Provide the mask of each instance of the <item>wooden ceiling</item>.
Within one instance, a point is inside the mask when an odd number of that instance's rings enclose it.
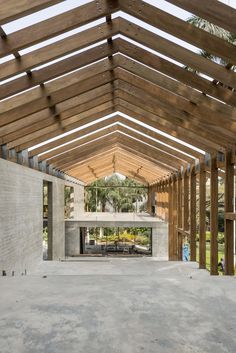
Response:
[[[0,11],[0,59],[13,54],[11,59],[0,64],[0,141],[2,158],[21,161],[22,150],[27,156],[23,163],[35,159],[34,168],[38,162],[44,162],[54,170],[58,170],[88,183],[117,171],[144,184],[150,184],[194,163],[206,153],[214,154],[230,149],[234,152],[236,140],[236,73],[141,26],[135,18],[188,43],[219,57],[231,64],[236,64],[236,46],[193,26],[170,14],[141,0],[97,0],[11,33],[4,32],[4,24],[65,1],[10,0],[2,4]],[[207,0],[208,6],[196,0],[165,0],[171,3],[200,16],[236,34],[236,11],[216,0]],[[23,54],[22,50],[92,22],[102,18],[102,23]],[[80,130],[46,143],[50,139],[81,127]],[[204,76],[185,70],[186,65]],[[128,21],[123,14],[133,15],[132,22]],[[112,18],[117,11],[121,11],[121,17]],[[175,137],[186,144],[173,140],[168,136]],[[35,145],[45,143],[39,147],[32,149]],[[124,113],[133,119],[124,118]],[[157,133],[157,129],[166,134]],[[111,117],[102,119],[112,113]]]

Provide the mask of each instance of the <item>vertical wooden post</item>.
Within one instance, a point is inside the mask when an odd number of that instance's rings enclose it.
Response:
[[[178,236],[177,227],[177,181],[175,175],[173,178],[173,190],[172,188],[173,195],[172,195],[173,213],[172,218],[173,216],[173,230],[172,228],[173,236],[172,238],[173,242],[173,260],[177,261],[178,259],[178,255],[177,257],[178,251],[178,241],[177,234]]]
[[[232,151],[227,150],[225,154],[225,213],[230,212],[234,212],[233,197],[234,199],[234,165],[232,162]],[[225,218],[225,225],[224,229],[225,243],[225,256],[224,260],[225,264],[225,267],[224,271],[225,275],[234,275],[234,225],[232,220],[227,219]]]
[[[201,269],[205,269],[206,267],[206,219],[205,221],[206,213],[206,177],[205,164],[202,160],[200,163],[200,168],[199,189],[199,268]]]
[[[184,204],[183,221],[183,227],[184,231],[188,231],[189,229],[189,178],[187,174],[187,169],[184,174]]]
[[[169,199],[169,213],[168,217],[169,221],[169,258],[170,261],[173,261],[173,186],[172,181],[173,180],[169,179],[169,193],[168,191]]]
[[[196,261],[196,175],[195,168],[194,166],[191,170],[190,179],[190,261]]]
[[[179,172],[178,179],[178,188],[177,205],[178,211],[177,216],[178,228],[181,229],[183,228],[183,222],[182,216],[183,218],[182,211],[182,177],[180,173]],[[178,260],[181,261],[183,257],[182,256],[182,233],[178,232],[177,234],[178,238]]]
[[[212,153],[211,158],[211,165],[210,186],[211,184],[210,193],[210,226],[211,230],[210,251],[210,274],[213,275],[218,275],[218,238],[217,240],[218,234],[218,176],[217,159],[217,155]]]

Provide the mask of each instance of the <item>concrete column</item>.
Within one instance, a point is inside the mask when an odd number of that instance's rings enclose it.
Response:
[[[27,166],[29,166],[29,163],[28,150],[24,150],[17,152],[17,162],[22,165]]]
[[[78,222],[68,221],[66,221],[65,224],[65,256],[76,256],[80,255],[80,228]]]
[[[73,187],[74,190],[73,195],[73,211],[72,215],[73,219],[77,219],[78,218],[80,214],[84,212],[84,187],[80,185],[76,185],[76,183]]]
[[[164,222],[160,222],[157,227],[152,228],[152,256],[157,258],[158,260],[163,261],[167,261],[169,256],[168,253],[168,223]]]
[[[51,201],[51,205],[49,204],[48,217],[49,224],[48,224],[50,236],[49,241],[49,260],[59,260],[65,258],[65,232],[64,209],[64,184],[57,182],[53,182],[49,188],[49,202]]]

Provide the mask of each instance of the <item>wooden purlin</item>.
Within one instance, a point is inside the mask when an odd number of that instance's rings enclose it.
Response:
[[[54,5],[63,1],[64,0],[33,0],[35,1],[27,0],[17,0],[17,2],[14,0],[8,0],[1,5],[0,12],[0,23],[1,25],[14,20],[41,10],[53,5]]]
[[[151,136],[153,138],[158,139],[160,135],[156,134],[153,131],[133,123],[127,119],[125,119],[117,115],[101,122],[97,122],[93,125],[89,127],[83,129],[70,135],[68,135],[60,139],[58,139],[52,142],[35,149],[29,153],[29,157],[43,153],[51,149],[58,147],[63,144],[71,141],[86,134],[111,124],[119,122],[123,122],[123,124],[126,124],[125,127],[118,125],[118,130],[127,133],[132,132],[132,130],[126,128],[128,127],[135,128],[140,132],[148,134],[147,136]],[[190,163],[194,161],[194,158],[190,158],[187,156],[180,153],[175,150],[164,145],[160,145],[157,140],[154,144],[164,151],[180,158]],[[71,144],[67,144],[67,148],[70,149]],[[139,138],[142,139],[142,135],[139,135]],[[168,142],[166,138],[165,140],[166,144]],[[179,145],[175,144],[175,148]],[[56,149],[53,153],[57,153]],[[148,141],[151,142],[152,140]]]
[[[228,86],[236,89],[236,73],[232,71],[228,70],[224,67],[209,60],[193,52],[151,32],[133,23],[123,19],[120,19],[120,33],[125,36],[146,46],[170,58],[189,67],[207,75],[210,77],[214,78]]]
[[[155,27],[195,46],[219,57],[220,57],[230,63],[236,64],[236,49],[234,45],[188,23],[152,5],[140,0],[120,0],[119,2],[121,11],[123,11]]]
[[[62,60],[54,64],[32,71],[31,79],[29,80],[24,76],[4,84],[0,86],[0,99],[4,99],[13,95],[20,92],[36,86],[46,81],[48,81],[61,76],[70,72],[81,68],[84,66],[88,65],[105,58],[111,53],[106,43],[105,44],[101,44],[95,47],[74,55],[71,57]],[[112,48],[112,53],[116,53],[118,51],[118,47],[115,42]]]
[[[34,146],[64,133],[70,131],[79,127],[83,124],[92,122],[95,118],[102,118],[107,115],[114,113],[113,104],[109,102],[98,106],[97,106],[85,112],[83,112],[78,115],[73,116],[65,121],[63,125],[63,129],[56,126],[52,126],[51,129],[45,128],[44,135],[40,134],[38,137],[34,137],[33,141],[29,141],[19,145],[17,140],[14,144],[16,144],[16,150],[20,151],[29,148],[29,146]]]
[[[158,53],[153,54],[146,50],[137,46],[136,45],[125,40],[120,38],[119,38],[114,41],[118,46],[121,53],[134,59],[174,79],[187,85],[187,86],[197,90],[203,93],[216,98],[232,106],[236,106],[236,94],[234,91],[219,85],[212,85],[212,82],[192,72],[187,70],[183,67],[181,67],[159,56]],[[217,103],[217,101],[213,100],[210,97],[212,104]],[[197,92],[194,90],[190,90],[190,92]],[[192,98],[193,102],[195,100]],[[138,41],[138,38],[135,40]]]
[[[50,116],[50,110],[48,113],[48,117],[43,117],[42,111],[35,113],[26,118],[16,122],[19,122],[19,131],[11,129],[14,125],[17,126],[17,123],[15,122],[0,128],[0,131],[4,131],[2,136],[0,139],[3,143],[7,143],[10,145],[15,146],[19,145],[19,141],[21,141],[20,144],[24,143],[28,141],[32,141],[38,136],[43,136],[45,132],[45,128],[48,127],[48,133],[53,126],[57,128],[57,122],[54,116]],[[97,89],[93,90],[92,94],[87,94],[88,100],[90,101],[82,102],[71,109],[66,110],[61,112],[61,123],[62,127],[66,127],[68,121],[72,121],[75,117],[92,109],[103,105],[108,103],[109,104],[112,98],[111,91],[108,85],[107,87],[108,89],[100,96]],[[25,123],[32,120],[32,125],[27,124]],[[80,97],[75,97],[78,99],[78,103],[80,103]],[[41,123],[39,120],[41,112],[41,119]],[[86,98],[86,93],[82,95]],[[94,96],[93,98],[88,99],[92,96]],[[47,116],[47,109],[45,112]],[[96,92],[98,97],[95,96]],[[6,134],[4,137],[4,132]]]
[[[138,151],[131,147],[121,144],[114,140],[112,140],[114,145],[114,143],[115,143],[117,147],[126,153],[136,154],[138,157],[151,162],[157,165],[157,167],[164,171],[162,173],[167,174],[173,172],[173,168],[170,167],[165,165],[165,166],[159,163],[156,159],[152,158],[140,151]],[[63,166],[64,167],[61,166],[62,169],[65,168],[65,170],[70,170],[77,167],[77,163],[84,161],[86,157],[87,158],[91,157],[90,152],[88,151],[92,150],[92,154],[93,152],[95,157],[96,155],[96,150],[94,154],[94,148],[95,144],[98,145],[98,143],[92,143],[90,148],[88,149],[87,147],[87,155],[86,153],[82,155],[81,154],[81,149],[80,147],[80,152],[78,154],[74,155],[72,161]],[[103,146],[103,144],[101,144],[101,149]],[[107,142],[107,138],[105,141]]]
[[[156,159],[158,163],[162,164],[163,163],[173,167],[174,168],[179,165],[181,165],[181,161],[170,156],[171,155],[165,156],[162,151],[158,151],[151,146],[147,146],[141,141],[131,140],[130,138],[120,134],[118,129],[114,134],[119,142],[124,143],[126,147],[133,147],[138,146],[139,150],[148,156]],[[110,128],[95,134],[88,137],[84,137],[84,138],[76,142],[72,145],[78,145],[72,150],[67,151],[68,147],[61,147],[56,153],[62,153],[59,155],[53,156],[55,152],[52,152],[48,154],[40,156],[39,160],[43,160],[47,159],[47,162],[51,164],[54,164],[61,161],[65,160],[69,157],[76,156],[79,154],[80,149],[80,145],[82,145],[86,142],[90,141],[90,144],[94,143],[94,139],[96,138],[96,135],[100,137],[104,135],[114,131],[114,129]],[[48,155],[50,159],[48,159]]]
[[[14,126],[14,124],[10,125],[9,123],[5,128],[4,130],[4,127],[2,133],[5,133],[6,134],[7,130],[9,134],[9,128],[10,130],[11,126]],[[234,122],[230,123],[232,124],[232,129],[235,123]],[[18,132],[19,134],[19,126],[17,126]],[[42,119],[42,117],[40,113],[40,118]],[[21,119],[21,124],[23,121],[23,119]],[[2,130],[0,127],[0,131]],[[222,130],[223,132],[225,131],[223,130]],[[231,134],[231,132],[228,133]],[[57,107],[59,106],[58,104]],[[47,111],[46,114],[47,116]],[[42,120],[41,121],[42,124]],[[86,97],[86,94],[85,95]],[[216,118],[216,115],[215,116]]]
[[[158,104],[163,110],[166,109],[169,111],[173,111],[176,117],[184,117],[185,122],[189,120],[193,125],[195,121],[199,125],[200,122],[211,125],[212,131],[214,133],[214,125],[221,124],[223,125],[222,128],[224,127],[230,131],[236,132],[236,118],[235,111],[232,109],[232,113],[234,121],[228,119],[226,115],[220,112],[214,112],[210,109],[206,107],[199,104],[196,104],[167,90],[162,88],[156,84],[137,76],[122,68],[117,68],[114,70],[117,78],[122,81],[126,81],[129,93],[135,91],[135,89],[131,87],[131,85],[137,87],[136,91],[139,92],[142,90],[146,93],[146,96],[152,96],[156,98]]]
[[[148,102],[140,100],[144,97],[138,96],[140,97],[133,96],[126,92],[124,93],[119,91],[119,95],[117,101],[117,105],[127,108],[133,112],[141,113],[145,116],[148,116],[155,121],[161,130],[166,132],[188,143],[208,152],[219,150],[222,150],[222,145],[220,145],[221,141],[215,140],[210,140],[207,136],[206,131],[198,129],[195,127],[189,126],[180,121],[174,119],[172,115],[165,113],[166,114],[160,113],[160,109],[158,109],[147,104]]]
[[[205,2],[197,0],[165,0],[175,5],[182,8],[187,11],[207,20],[211,23],[215,24],[222,28],[223,28],[232,33],[236,34],[236,24],[235,20],[236,16],[236,10],[231,6],[229,6],[219,1],[212,0],[208,0]]]
[[[96,0],[56,16],[15,32],[9,35],[7,43],[1,43],[0,48],[0,57],[6,56],[16,51],[20,50],[51,38],[73,29],[85,25],[90,22],[97,20],[119,10],[118,1],[114,0]]]
[[[39,161],[43,160],[47,160],[50,164],[50,159],[55,157],[55,158],[59,155],[63,156],[64,153],[73,153],[74,149],[75,149],[82,145],[86,143],[91,142],[98,138],[104,137],[109,134],[116,131],[117,128],[116,125],[110,126],[103,125],[103,127],[106,127],[104,130],[99,131],[98,132],[96,128],[92,127],[89,132],[89,136],[83,135],[85,136],[82,135],[80,139],[70,143],[69,145],[62,146],[56,149],[57,150],[50,151],[44,154],[39,156]]]
[[[219,121],[224,117],[219,109],[216,111],[210,109],[206,109],[206,113],[208,117],[212,117],[212,119],[209,120],[214,123],[214,120]],[[228,113],[228,115],[225,115],[226,120],[224,125],[230,129],[230,130],[229,134],[236,124],[234,121],[232,121],[230,122],[229,116],[230,117],[229,113],[230,114],[232,115],[232,119],[235,119],[235,114],[233,109],[232,111],[230,107],[227,107],[231,110],[230,111],[226,109],[226,113]],[[197,113],[199,119],[200,117],[201,119],[201,113],[204,109],[206,107],[197,106],[199,105],[193,106],[193,105],[191,101],[189,102],[190,106],[189,110],[191,111],[191,109],[195,111],[198,109],[199,111],[199,113]],[[119,64],[119,60],[115,60],[116,63],[115,64],[117,67]],[[6,134],[6,130],[3,129],[3,133]],[[221,128],[222,132],[222,133],[226,130]],[[17,126],[17,130],[19,131],[19,126]],[[42,120],[42,117],[40,113],[40,117]],[[176,98],[176,96],[172,96],[174,97],[175,100]],[[120,65],[123,67],[126,65]],[[122,78],[125,78],[123,74]],[[10,129],[10,125],[8,125],[7,130],[8,126]],[[186,104],[188,103],[186,100]],[[199,109],[200,107],[201,109],[200,111]],[[117,58],[120,59],[120,57]],[[183,101],[184,100],[180,101],[183,102]],[[220,109],[222,108],[220,107],[219,107]],[[0,130],[1,132],[1,127]]]

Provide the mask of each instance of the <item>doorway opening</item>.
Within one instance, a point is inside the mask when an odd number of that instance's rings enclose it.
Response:
[[[52,260],[52,223],[53,217],[52,198],[52,183],[47,181],[43,181],[43,260]]]

